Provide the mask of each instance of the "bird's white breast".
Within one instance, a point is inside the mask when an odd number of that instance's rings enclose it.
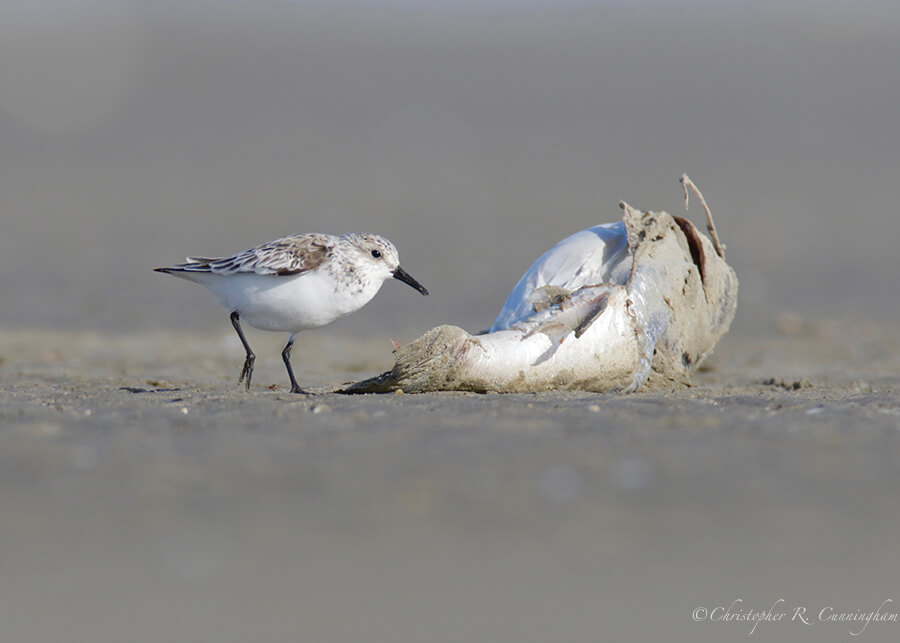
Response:
[[[208,275],[204,283],[225,308],[238,311],[242,319],[252,326],[261,330],[294,332],[326,325],[361,308],[377,294],[382,282],[378,280],[344,283],[338,282],[325,270],[315,270],[294,276],[279,276],[248,274],[240,274],[224,276]]]

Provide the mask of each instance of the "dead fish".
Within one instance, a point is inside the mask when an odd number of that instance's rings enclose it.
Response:
[[[640,211],[622,202],[622,221],[592,227],[570,236],[543,254],[516,284],[488,333],[474,336],[455,326],[438,326],[398,351],[394,368],[379,376],[350,386],[346,392],[375,392],[402,389],[407,393],[443,390],[525,392],[571,389],[604,392],[689,385],[691,375],[730,326],[736,310],[738,282],[735,273],[727,263],[706,203],[685,174],[681,185],[695,190],[703,203],[712,240],[685,219],[664,212]]]
[[[623,261],[627,254],[627,237],[623,221],[598,225],[579,232],[561,241],[541,256],[520,279],[511,292],[491,328],[491,332],[506,329],[535,315],[535,305],[540,305],[540,295],[550,287],[572,293],[587,285],[616,284],[625,285],[631,268]]]

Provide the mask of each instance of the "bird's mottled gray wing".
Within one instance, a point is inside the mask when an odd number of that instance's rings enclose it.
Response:
[[[175,269],[193,272],[208,272],[224,275],[251,273],[262,275],[294,275],[318,268],[328,258],[334,247],[334,240],[327,235],[313,233],[287,236],[261,245],[232,256],[219,258],[188,257],[188,263],[176,265]]]

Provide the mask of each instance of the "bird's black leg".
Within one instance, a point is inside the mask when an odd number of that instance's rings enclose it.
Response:
[[[291,335],[289,340],[282,352],[282,357],[288,373],[291,383],[291,393],[306,393],[299,386],[296,381],[292,368],[290,358],[292,348],[294,343],[295,335]]]
[[[233,311],[230,316],[231,322],[239,337],[245,349],[246,356],[238,382],[238,384],[245,381],[246,389],[249,390],[255,360],[255,356],[246,339],[240,324],[238,311]]]

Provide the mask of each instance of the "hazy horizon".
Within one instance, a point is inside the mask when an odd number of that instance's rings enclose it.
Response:
[[[342,2],[337,10],[299,1],[212,4],[159,2],[0,4],[0,171],[2,325],[56,328],[227,330],[227,321],[203,289],[153,274],[151,268],[179,261],[187,254],[227,254],[291,232],[371,231],[386,235],[398,245],[403,266],[433,292],[427,302],[388,285],[365,311],[334,326],[336,332],[400,330],[415,334],[443,322],[475,329],[488,326],[518,277],[540,253],[574,231],[619,217],[618,200],[643,208],[682,212],[677,177],[687,171],[705,192],[742,285],[736,329],[762,328],[783,311],[829,316],[885,316],[897,311],[895,240],[900,235],[897,106],[900,102],[900,9],[887,3],[805,3],[792,5],[718,2],[566,3],[553,12],[537,0],[495,15],[473,10],[474,4],[427,3],[414,12],[402,1]],[[480,8],[506,10],[513,3],[494,1]]]

